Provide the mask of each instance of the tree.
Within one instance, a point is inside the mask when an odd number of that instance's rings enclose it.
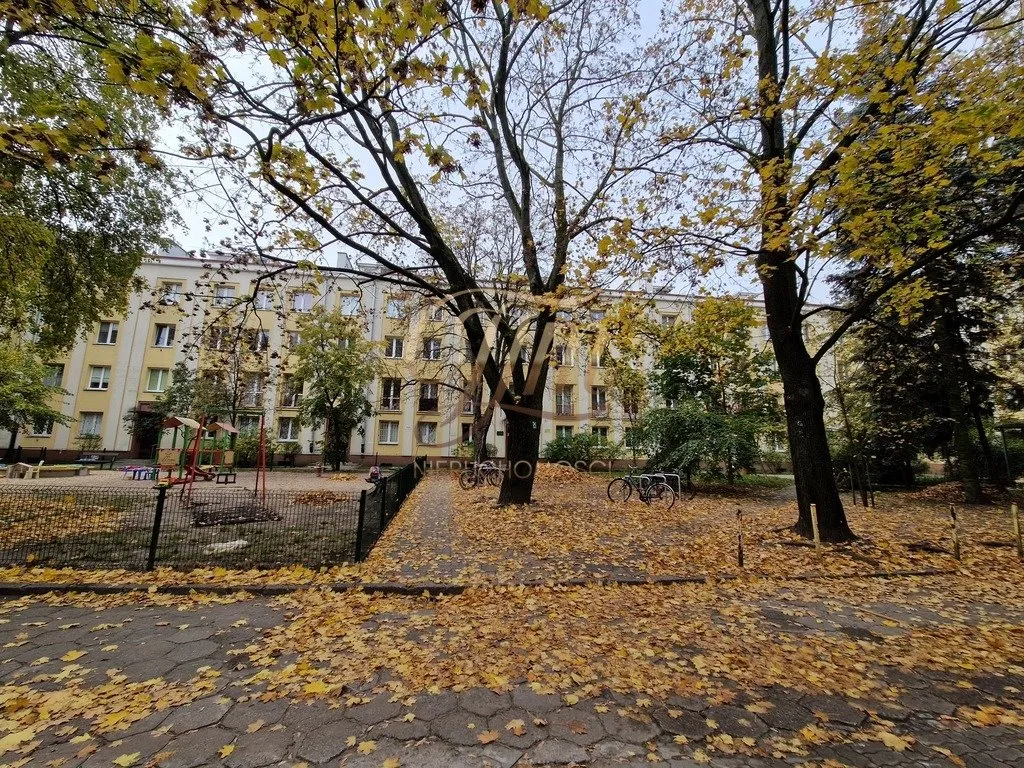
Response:
[[[10,339],[32,333],[43,347],[63,349],[73,345],[77,334],[97,320],[125,311],[129,292],[138,287],[135,272],[143,258],[162,246],[164,226],[172,218],[171,175],[152,152],[151,138],[158,125],[160,111],[149,98],[108,80],[105,66],[85,39],[73,40],[20,26],[10,8],[0,7],[6,23],[0,34],[0,112],[4,128],[0,129],[0,269],[6,277],[0,284],[1,337]],[[82,30],[85,38],[92,34],[91,25]]]
[[[732,484],[737,467],[751,465],[757,454],[759,438],[774,430],[780,418],[772,354],[765,348],[757,348],[752,341],[752,331],[758,325],[754,309],[744,300],[733,297],[704,297],[695,302],[691,321],[663,329],[659,350],[657,388],[666,403],[694,406],[721,417],[717,421],[718,435],[712,453],[722,461],[728,482]]]
[[[61,388],[46,384],[51,371],[38,357],[30,347],[0,341],[0,428],[11,433],[9,449],[14,447],[16,436],[20,430],[34,424],[39,425],[49,423],[68,424],[72,420],[51,406],[55,396],[66,394]]]
[[[471,353],[492,398],[505,415],[510,465],[498,497],[501,504],[529,502],[539,449],[542,402],[555,315],[573,293],[612,283],[650,285],[659,269],[677,261],[667,226],[675,199],[663,193],[669,164],[663,142],[662,103],[672,49],[647,47],[637,16],[625,4],[604,0],[559,4],[460,1],[445,3],[255,5],[212,2],[183,7],[150,4],[133,16],[100,2],[117,35],[91,36],[113,79],[154,95],[159,102],[191,105],[198,131],[189,155],[213,166],[236,185],[231,194],[239,225],[237,244],[252,253],[305,256],[336,245],[375,262],[375,278],[440,299],[462,322]],[[440,217],[445,207],[475,199],[485,201],[515,233],[516,261],[507,274],[531,300],[526,318],[502,315],[495,289],[458,258]],[[40,29],[64,38],[77,36],[85,9],[5,0],[3,6],[22,29]]]
[[[683,51],[678,72],[679,102],[689,114],[671,135],[686,160],[679,177],[680,195],[691,194],[695,206],[680,222],[710,267],[732,256],[756,270],[764,298],[767,323],[780,374],[800,513],[796,531],[811,536],[810,506],[816,504],[824,541],[840,541],[851,537],[832,471],[824,419],[824,400],[815,367],[852,325],[873,312],[879,298],[910,282],[928,265],[974,242],[983,241],[1021,217],[1024,183],[1020,152],[992,145],[992,136],[1020,136],[1021,66],[1019,13],[1013,0],[973,0],[963,3],[888,2],[867,4],[830,0],[797,8],[785,1],[743,0],[709,8],[697,1],[684,3],[671,22],[670,44]],[[855,303],[819,309],[807,306],[813,280],[834,253],[835,236],[841,227],[855,238],[858,252],[878,266],[883,279]],[[1002,190],[998,204],[961,229],[959,211],[951,211],[940,195],[964,155],[974,158],[981,178],[997,181]],[[839,314],[833,333],[812,351],[805,342],[804,329],[810,314],[828,310]],[[898,181],[904,193],[895,209],[874,197],[866,168]],[[898,117],[911,109],[920,116],[913,122]],[[960,96],[951,110],[946,95]],[[910,290],[900,300],[912,301]]]
[[[351,431],[373,410],[366,396],[367,387],[380,370],[374,345],[364,340],[358,323],[350,317],[316,307],[300,324],[302,338],[295,352],[298,357],[295,373],[297,379],[304,383],[307,390],[301,402],[301,417],[309,423],[325,423],[323,443],[324,461],[337,471],[347,458]]]

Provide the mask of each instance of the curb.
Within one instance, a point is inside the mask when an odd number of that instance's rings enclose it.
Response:
[[[0,597],[19,597],[51,593],[124,594],[136,592],[175,595],[186,595],[194,593],[225,595],[244,593],[254,596],[276,596],[309,590],[328,589],[335,592],[355,591],[406,596],[423,596],[438,597],[459,595],[471,590],[489,590],[517,588],[600,586],[655,586],[681,584],[708,584],[737,580],[739,575],[729,574],[717,578],[706,576],[627,577],[602,579],[577,578],[560,581],[544,581],[540,580],[471,585],[426,583],[420,584],[341,582],[326,584],[219,585],[197,584],[155,585],[132,583],[117,585],[94,583],[32,583],[0,582]],[[881,571],[837,576],[802,574],[778,580],[782,582],[843,580],[865,578],[882,579],[949,576],[956,575],[956,570]]]

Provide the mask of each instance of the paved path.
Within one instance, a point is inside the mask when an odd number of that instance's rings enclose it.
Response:
[[[889,669],[889,681],[899,696],[895,702],[851,701],[838,696],[808,695],[778,687],[741,693],[726,703],[689,696],[651,702],[609,692],[570,704],[557,695],[539,695],[520,681],[502,694],[483,689],[412,694],[400,699],[383,690],[380,675],[328,697],[279,698],[257,677],[247,654],[269,628],[296,619],[294,603],[255,598],[227,604],[152,605],[140,598],[138,603],[109,608],[24,600],[0,603],[4,646],[0,672],[0,703],[10,717],[26,686],[35,690],[90,692],[101,710],[102,696],[117,697],[133,685],[170,686],[189,701],[134,721],[123,705],[46,730],[25,763],[16,763],[14,754],[0,754],[5,765],[101,768],[128,754],[140,765],[182,768],[210,765],[249,768],[264,766],[404,766],[408,768],[523,768],[527,766],[574,765],[602,768],[651,766],[652,762],[680,768],[706,764],[704,746],[717,743],[721,749],[710,751],[712,767],[777,766],[834,760],[828,765],[1004,768],[1024,766],[1024,729],[1003,725],[975,727],[950,717],[958,707],[1015,706],[1024,687],[1024,673],[975,675],[969,688],[953,673]],[[796,600],[766,600],[755,604],[778,642],[797,642],[808,632],[836,633],[852,642],[906,631],[895,625],[949,621],[931,610],[910,617],[904,608],[882,604],[849,606],[834,600],[828,607]],[[892,733],[912,735],[916,742],[902,751],[851,735],[882,718]],[[966,609],[956,621],[979,624],[997,618],[1024,626],[1023,609],[986,605]],[[802,757],[779,749],[807,727],[826,727],[833,737]],[[746,742],[757,756],[723,755],[720,733]],[[125,718],[105,732],[96,724],[112,709]],[[273,665],[280,670],[303,660],[284,656]],[[426,598],[415,613],[430,609]]]

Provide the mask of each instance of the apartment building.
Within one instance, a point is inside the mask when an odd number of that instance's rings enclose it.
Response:
[[[298,420],[304,388],[294,375],[294,348],[300,341],[299,321],[318,305],[359,319],[366,338],[378,343],[386,371],[367,388],[374,412],[350,438],[351,458],[399,463],[416,455],[453,456],[470,437],[476,400],[466,391],[470,357],[460,324],[444,310],[401,292],[385,280],[356,283],[348,277],[313,277],[292,272],[270,281],[262,268],[193,257],[176,247],[145,262],[138,272],[148,289],[131,296],[126,314],[97,322],[67,355],[52,361],[52,383],[64,389],[59,409],[74,420],[70,425],[36,424],[16,437],[27,457],[45,451],[49,460],[77,456],[85,442],[127,458],[149,459],[158,445],[168,445],[168,434],[130,428],[135,415],[149,411],[170,383],[176,363],[183,362],[193,377],[216,376],[226,381],[236,397],[235,426],[243,432],[258,428],[261,416],[277,442],[298,445],[297,464],[318,461],[320,431]],[[629,406],[613,402],[605,376],[608,351],[572,334],[559,332],[554,341],[552,368],[545,387],[542,444],[561,436],[590,432],[614,442],[626,439],[633,415]],[[663,324],[687,321],[692,304],[691,297],[670,295],[657,299],[652,310]],[[504,419],[497,410],[487,440],[504,456]],[[767,343],[762,330],[754,342]]]

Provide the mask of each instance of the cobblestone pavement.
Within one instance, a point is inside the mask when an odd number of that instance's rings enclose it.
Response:
[[[380,677],[332,698],[282,699],[253,678],[245,650],[269,628],[290,618],[274,599],[250,599],[222,605],[193,603],[159,607],[142,598],[134,605],[105,608],[24,600],[0,603],[3,651],[0,663],[0,714],[19,685],[59,689],[72,652],[86,686],[103,684],[119,669],[125,684],[159,678],[173,684],[205,677],[214,681],[198,700],[153,713],[104,733],[87,719],[73,724],[78,730],[49,729],[23,765],[100,768],[130,754],[137,764],[177,768],[210,765],[249,768],[264,766],[404,766],[408,768],[452,768],[574,765],[601,768],[663,764],[675,768],[791,765],[832,760],[830,765],[1005,768],[1024,766],[1024,729],[1003,725],[970,725],[954,714],[960,707],[1015,706],[1024,688],[1024,668],[1001,675],[974,675],[967,687],[958,675],[891,668],[888,678],[897,696],[887,704],[773,688],[739,694],[729,702],[672,697],[662,702],[609,693],[570,704],[558,695],[540,695],[522,683],[501,694],[482,689],[417,694],[399,699],[382,690]],[[774,631],[773,642],[797,641],[806,632],[840,632],[852,641],[904,632],[909,625],[949,621],[933,609],[913,613],[884,603],[852,606],[833,601],[826,607],[784,596],[755,604]],[[958,622],[1012,621],[1024,626],[1022,606],[965,605]],[[796,734],[824,726],[832,736],[805,756],[786,749]],[[913,738],[891,744],[857,737],[884,722],[887,732]],[[730,745],[757,755],[722,755]],[[0,754],[0,760],[15,765],[12,754]]]

